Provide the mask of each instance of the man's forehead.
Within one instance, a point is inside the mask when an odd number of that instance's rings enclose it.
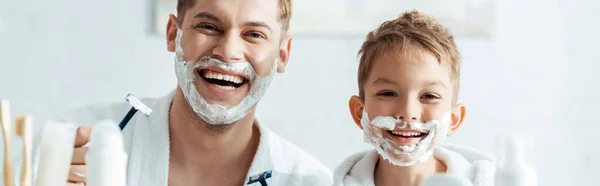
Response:
[[[248,22],[264,22],[268,24],[273,24],[278,23],[279,15],[278,0],[196,0],[195,4],[187,10],[186,19],[188,18],[195,19],[196,15],[201,13],[213,15],[224,22],[234,21],[239,23]]]

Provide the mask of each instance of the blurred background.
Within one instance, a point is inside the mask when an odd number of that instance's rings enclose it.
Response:
[[[371,148],[362,142],[362,131],[356,127],[351,119],[347,106],[350,96],[358,93],[356,75],[358,63],[357,52],[366,34],[384,20],[393,19],[403,11],[416,8],[433,14],[456,34],[458,46],[464,57],[461,80],[460,101],[468,106],[466,124],[450,139],[493,154],[498,152],[497,135],[518,134],[533,137],[536,143],[527,150],[528,159],[537,169],[540,186],[560,186],[565,185],[600,186],[600,147],[596,132],[600,131],[599,101],[593,95],[600,95],[600,68],[598,47],[600,28],[600,1],[588,0],[390,0],[295,0],[290,33],[294,37],[290,63],[285,73],[277,75],[274,83],[259,105],[258,116],[261,122],[315,156],[332,170],[350,153]],[[10,101],[13,115],[28,113],[33,115],[36,127],[41,126],[57,112],[84,105],[106,102],[123,102],[128,92],[140,97],[156,97],[165,95],[177,86],[173,68],[173,54],[167,52],[163,25],[169,13],[175,11],[173,0],[115,0],[93,1],[61,0],[0,0],[0,97]],[[20,151],[20,139],[12,137],[13,157]]]

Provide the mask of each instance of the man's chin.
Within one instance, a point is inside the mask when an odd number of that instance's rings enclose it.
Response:
[[[218,105],[228,109],[232,108],[240,104],[244,98],[245,97],[221,97],[211,96],[213,95],[206,96],[200,93],[201,96],[206,102],[207,103],[211,105]]]
[[[204,126],[204,128],[212,134],[216,135],[225,133],[226,132],[230,130],[233,125],[233,123],[223,124],[211,124],[205,123]]]

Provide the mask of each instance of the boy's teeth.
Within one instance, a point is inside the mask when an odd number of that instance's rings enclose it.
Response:
[[[392,133],[396,135],[408,137],[418,136],[422,133],[416,132],[404,132],[392,131]]]
[[[204,76],[205,78],[221,80],[227,81],[238,84],[243,82],[243,78],[239,76],[224,74],[219,73],[214,71],[208,70],[204,73]]]

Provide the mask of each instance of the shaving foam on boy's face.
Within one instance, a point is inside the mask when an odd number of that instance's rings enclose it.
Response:
[[[250,62],[241,62],[227,63],[217,59],[205,56],[195,61],[185,61],[183,58],[183,50],[181,46],[182,30],[178,29],[177,33],[176,42],[175,70],[179,85],[187,101],[192,108],[194,112],[208,124],[231,124],[241,119],[249,113],[263,96],[270,84],[277,68],[277,58],[271,70],[266,76],[262,77],[258,75]],[[223,91],[234,90],[243,86],[250,86],[247,95],[237,104],[229,107],[216,103],[210,103],[201,95],[196,86],[197,81],[206,81],[212,85],[223,89]],[[222,74],[216,71],[227,72],[233,72],[237,75],[232,75]],[[203,74],[200,73],[202,69]]]
[[[450,112],[445,113],[441,118],[428,121],[424,123],[412,120],[409,121],[397,119],[391,116],[377,116],[371,122],[365,108],[361,120],[361,124],[363,127],[365,142],[371,144],[384,159],[397,166],[411,166],[415,164],[424,162],[433,155],[433,150],[443,142],[446,138],[449,128],[451,116]],[[417,139],[417,142],[410,141]]]

